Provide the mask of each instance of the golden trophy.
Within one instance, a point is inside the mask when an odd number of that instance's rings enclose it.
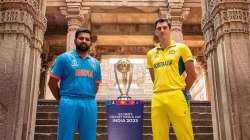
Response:
[[[118,86],[118,88],[121,94],[118,98],[118,99],[123,100],[127,100],[132,98],[128,95],[128,93],[131,85],[132,79],[133,66],[132,64],[128,59],[124,58],[120,60],[114,65],[114,70],[116,82]],[[120,72],[120,74],[117,73]],[[121,75],[120,77],[118,76]]]

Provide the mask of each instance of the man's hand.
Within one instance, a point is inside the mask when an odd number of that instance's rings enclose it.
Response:
[[[100,83],[102,82],[100,81],[96,81],[96,94],[98,92]]]
[[[187,61],[185,64],[185,70],[187,74],[186,81],[185,79],[186,85],[186,86],[185,90],[188,91],[189,91],[193,84],[196,79],[196,74],[193,61]]]
[[[183,93],[184,91],[184,95],[186,100],[189,105],[190,105],[191,97],[191,93],[190,95],[189,91],[185,91],[184,89]]]
[[[57,100],[61,99],[60,98],[59,94],[59,90],[58,83],[60,81],[52,77],[50,77],[49,82],[48,84],[51,91],[53,95],[56,99]]]
[[[154,83],[154,78],[155,80],[154,73],[154,69],[153,68],[149,68],[149,72],[151,77],[152,82]]]

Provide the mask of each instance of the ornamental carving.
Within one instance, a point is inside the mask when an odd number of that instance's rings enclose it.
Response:
[[[217,29],[221,24],[221,15],[218,13],[217,13],[214,19],[214,28]]]
[[[168,8],[164,8],[162,7],[160,8],[159,9],[159,17],[162,18],[171,19],[171,16],[169,12]]]
[[[201,24],[202,24],[202,28],[206,45],[206,51],[207,53],[215,48],[216,46],[214,43],[218,40],[224,35],[228,33],[240,33],[249,34],[249,13],[247,9],[248,9],[246,1],[242,0],[230,0],[225,2],[223,1],[213,0],[209,0],[205,2],[207,6],[206,8],[205,17],[203,17]],[[235,4],[234,8],[231,4]]]
[[[220,13],[222,13],[222,16],[223,22],[230,22],[234,21],[247,22],[248,12],[244,10],[240,9],[226,9],[228,10],[224,10]]]
[[[3,8],[8,10],[4,10],[0,11],[0,23],[2,23],[0,31],[0,33],[13,34],[21,34],[25,36],[30,41],[31,41],[33,36],[40,44],[42,44],[44,32],[46,31],[46,27],[47,21],[45,16],[39,11],[41,3],[41,1],[39,0],[29,0],[25,1],[15,0],[4,0],[0,2],[0,3]],[[20,9],[24,9],[25,6],[25,11]],[[34,28],[40,28],[35,30]],[[31,6],[26,6],[29,5]]]
[[[190,8],[182,8],[183,4],[184,3],[173,4],[172,2],[172,4],[169,8],[165,8],[161,7],[159,10],[159,17],[169,19],[171,22],[171,27],[172,31],[182,31],[182,27],[183,21],[188,15],[190,12]]]
[[[61,12],[63,16],[64,15],[68,22],[68,31],[74,31],[78,28],[80,27],[78,26],[87,26],[89,25],[90,13],[90,7],[75,7],[73,10],[72,7],[60,7],[60,12]],[[71,12],[74,11],[73,13]]]
[[[32,1],[34,8],[38,10],[39,9],[41,9],[40,4],[40,0],[32,0]]]
[[[244,33],[248,33],[247,21],[248,13],[248,12],[241,9],[226,9],[228,10],[224,10],[219,13],[216,14],[213,21],[214,21],[214,26],[216,33],[216,39],[218,39],[223,35],[227,33],[238,32]],[[229,24],[225,24],[229,22],[231,23]]]
[[[33,10],[38,11],[42,10],[41,9],[41,7],[40,6],[42,1],[40,0],[1,0],[0,3],[1,4],[9,4],[7,3],[14,4],[12,3],[19,4],[25,4],[26,5],[27,4],[31,6],[32,6]]]
[[[218,3],[218,1],[216,0],[210,0],[209,3],[209,9],[208,7],[209,12],[213,11],[215,7]]]
[[[37,22],[34,24],[36,24],[40,27],[43,32],[45,32],[46,31],[47,21],[46,17],[41,13],[38,13],[37,18]]]
[[[74,27],[78,27],[81,26],[81,22],[82,24],[80,17],[68,17],[68,27],[70,28]]]
[[[174,31],[182,31],[182,21],[180,20],[171,20],[171,30]]]
[[[30,28],[28,29],[32,31],[33,29],[33,23],[34,21],[32,15],[31,15],[25,11],[16,10],[12,9],[9,10],[1,11],[0,12],[0,23],[21,23],[26,25],[26,27]]]
[[[205,47],[206,45],[205,50],[205,54],[207,54],[214,49],[214,45],[215,35],[214,28],[211,22],[210,21],[210,26],[206,28],[206,30],[204,32],[204,39],[206,44]]]

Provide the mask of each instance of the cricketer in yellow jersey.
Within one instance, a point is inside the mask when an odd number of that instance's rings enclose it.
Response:
[[[155,45],[155,48],[151,49],[147,54],[147,68],[149,69],[150,75],[154,85],[153,88],[153,92],[151,110],[151,114],[153,134],[153,140],[169,140],[169,127],[171,122],[174,129],[176,136],[178,140],[194,140],[192,125],[190,114],[190,109],[188,104],[189,100],[187,95],[190,89],[196,78],[192,54],[190,50],[186,45],[181,43],[177,43],[171,39],[171,26],[170,22],[166,19],[158,19],[155,23],[155,35],[158,37],[159,43]]]

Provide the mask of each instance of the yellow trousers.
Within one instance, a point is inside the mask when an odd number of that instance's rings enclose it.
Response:
[[[169,92],[164,92],[153,94],[152,98],[151,107],[151,118],[152,122],[153,140],[169,140],[169,128],[171,122],[178,140],[194,140],[192,125],[189,106],[186,101],[185,97],[182,91],[180,90],[177,90]]]

